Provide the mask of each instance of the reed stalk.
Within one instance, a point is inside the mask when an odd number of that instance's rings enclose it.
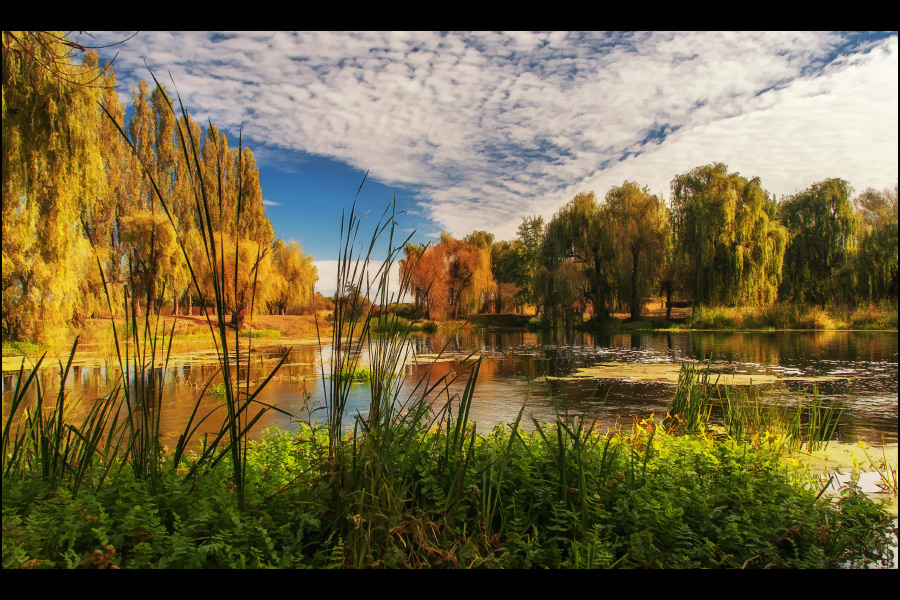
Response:
[[[222,239],[217,245],[212,208],[216,203],[221,217],[224,205],[221,164],[217,160],[216,175],[219,183],[214,197],[201,176],[201,166],[192,131],[184,124],[188,122],[188,115],[181,100],[180,95],[176,93],[182,118],[177,124],[176,130],[192,183],[194,216],[199,224],[207,266],[212,276],[213,299],[216,310],[215,326],[206,312],[206,321],[215,343],[225,386],[225,404],[227,415],[218,434],[210,444],[206,445],[188,475],[192,477],[203,464],[213,465],[227,454],[231,457],[232,473],[241,509],[244,509],[246,467],[246,434],[270,407],[255,398],[287,358],[290,348],[266,379],[250,394],[248,379],[241,397],[239,373],[233,372],[225,314],[227,310],[225,282],[226,266]],[[207,303],[184,239],[177,228],[167,200],[147,165],[141,160],[132,142],[122,127],[108,111],[100,106],[114,124],[139,161],[151,184],[153,200],[161,206],[172,228],[202,305]],[[142,434],[138,438],[138,456],[156,456],[152,439],[158,434],[159,411],[154,418],[141,423]],[[192,428],[196,408],[179,441],[176,450],[177,464],[198,424]],[[239,162],[239,173],[236,214],[231,216],[238,231],[243,205],[243,189],[242,170]],[[165,366],[156,379],[148,378],[138,387],[161,391]],[[235,326],[233,356],[240,357],[240,326]],[[156,337],[151,335],[148,339],[151,357],[155,357]],[[253,404],[262,406],[255,416],[250,417],[249,409]],[[227,439],[227,447],[216,455],[218,444]],[[168,97],[164,96],[167,107],[175,115],[175,109]],[[242,157],[242,139],[239,134],[238,156]],[[234,282],[237,287],[237,261],[236,257]],[[145,332],[149,332],[149,320],[146,320]],[[136,364],[145,365],[146,361],[138,360]],[[154,82],[159,85],[155,75],[151,72]],[[136,321],[132,309],[132,325]],[[254,278],[253,295],[257,287]]]

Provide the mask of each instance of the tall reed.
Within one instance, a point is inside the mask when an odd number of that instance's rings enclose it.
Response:
[[[273,370],[251,394],[249,387],[249,367],[244,391],[240,392],[240,378],[231,361],[232,356],[238,361],[240,354],[240,324],[234,327],[233,351],[229,349],[229,325],[224,321],[227,308],[226,269],[223,238],[217,245],[213,207],[217,205],[219,215],[223,217],[223,205],[222,165],[216,160],[216,174],[219,184],[214,192],[206,187],[197,150],[199,140],[194,139],[192,131],[186,125],[189,117],[177,93],[182,120],[176,119],[176,130],[192,183],[194,216],[199,224],[206,266],[212,276],[213,299],[216,310],[215,326],[206,312],[206,321],[215,342],[225,386],[225,406],[227,414],[218,434],[205,449],[188,474],[193,476],[201,465],[215,463],[230,454],[233,478],[241,508],[244,508],[246,467],[246,435],[267,410],[274,408],[257,400],[257,396],[288,357],[289,348]],[[108,111],[101,106],[139,160],[152,188],[154,201],[158,201],[170,223],[202,305],[206,306],[207,302],[184,238],[178,230],[167,200],[149,168],[140,158],[134,145],[122,127]],[[238,167],[236,214],[228,216],[234,220],[235,230],[240,231],[244,188],[240,161]],[[196,427],[192,428],[193,415],[179,441],[176,454],[179,459]],[[238,243],[236,238],[235,245],[234,283],[237,296]],[[158,410],[155,414],[155,428],[146,426],[147,436],[158,435]],[[163,370],[155,381],[153,389],[161,389]],[[175,115],[175,110],[168,96],[163,94],[167,107]],[[150,337],[151,356],[155,356],[156,338]],[[254,416],[250,417],[250,409],[254,404],[261,407]],[[216,454],[219,443],[227,439],[227,447]],[[242,139],[239,133],[238,156],[242,160]],[[254,278],[253,292],[255,296],[257,282]],[[151,72],[154,82],[160,84]]]
[[[77,402],[70,402],[65,387],[78,342],[76,338],[64,369],[60,363],[60,388],[55,402],[49,409],[45,409],[45,392],[38,376],[45,356],[40,357],[26,378],[24,364],[21,366],[7,417],[2,430],[2,472],[4,478],[24,477],[27,473],[39,473],[41,479],[52,486],[68,484],[76,496],[95,460],[106,463],[93,485],[100,486],[115,462],[119,447],[114,443],[124,426],[118,422],[122,403],[118,396],[120,388],[116,387],[105,396],[96,400],[79,427],[69,423],[69,416],[77,406]],[[23,402],[33,385],[35,389],[35,405],[29,409]],[[19,413],[20,406],[23,410],[14,432],[12,425]]]
[[[712,400],[709,393],[719,380],[710,383],[710,377],[709,364],[703,371],[699,365],[688,361],[683,361],[680,371],[674,398],[662,423],[668,432],[677,428],[685,432],[693,433],[705,430],[712,410]]]

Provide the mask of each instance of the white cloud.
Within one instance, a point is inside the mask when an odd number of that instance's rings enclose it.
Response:
[[[338,260],[316,260],[313,264],[317,268],[318,280],[314,289],[326,297],[335,294],[339,262]],[[377,292],[377,277],[381,264],[369,263],[363,285],[364,291],[367,289],[366,280],[370,281],[368,291],[373,297]],[[399,292],[400,284],[399,263],[394,263],[391,267],[389,275],[388,292],[396,297]]]
[[[384,182],[415,187],[424,199],[420,209],[455,236],[486,228],[502,239],[513,237],[523,215],[539,213],[548,217],[580,190],[593,190],[600,196],[627,178],[667,194],[672,176],[716,160],[747,176],[758,175],[770,193],[789,194],[825,177],[844,177],[857,189],[892,186],[897,178],[897,35],[835,60],[833,54],[845,40],[841,35],[816,32],[713,32],[609,34],[545,33],[336,33],[326,32],[229,34],[219,41],[207,33],[147,32],[122,45],[116,67],[122,83],[145,77],[144,58],[160,79],[170,70],[187,105],[227,130],[244,122],[244,138],[343,160]],[[643,143],[650,131],[667,131],[664,143]],[[126,37],[115,33],[96,36],[105,40]]]

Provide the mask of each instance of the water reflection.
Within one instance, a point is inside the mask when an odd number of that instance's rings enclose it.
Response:
[[[414,336],[410,341],[410,359],[403,368],[406,379],[401,398],[418,397],[442,378],[451,384],[432,390],[429,399],[444,403],[461,392],[468,377],[467,366],[458,359],[433,363],[429,360],[415,361],[414,356],[477,351],[484,357],[470,415],[483,431],[498,423],[513,423],[524,403],[523,423],[553,420],[558,411],[578,415],[611,427],[618,422],[664,414],[674,390],[672,384],[618,379],[549,380],[545,377],[565,377],[573,371],[601,363],[678,363],[684,359],[703,359],[726,372],[774,374],[779,377],[816,376],[843,377],[835,381],[781,381],[760,390],[764,398],[793,403],[798,393],[812,394],[814,384],[820,394],[845,408],[838,434],[843,441],[897,441],[898,334],[879,332],[646,332],[603,334],[546,335],[525,331],[472,331]],[[287,429],[296,428],[298,420],[323,421],[324,397],[332,349],[302,345],[292,348],[286,361],[258,397],[295,416],[290,417],[271,410],[257,423],[256,432],[273,425]],[[202,398],[199,414],[216,411],[199,432],[216,432],[225,406],[213,387],[223,379],[213,353],[204,352],[170,361],[163,384],[161,423],[165,443],[171,448],[193,411],[197,398]],[[110,391],[120,372],[111,362],[92,360],[74,367],[65,385],[69,400],[80,399],[83,413],[97,397]],[[243,356],[238,371],[252,393],[272,370],[287,348],[275,348],[253,352],[249,365]],[[352,385],[345,424],[350,425],[354,415],[368,411],[369,389],[367,384]],[[48,394],[55,398],[59,384],[59,370],[47,367],[37,377]],[[4,419],[19,373],[3,373],[2,384]],[[361,363],[368,363],[365,351]]]

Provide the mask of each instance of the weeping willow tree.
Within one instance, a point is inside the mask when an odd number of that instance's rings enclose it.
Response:
[[[497,291],[497,285],[493,275],[492,264],[492,250],[494,235],[483,231],[475,231],[463,238],[463,245],[457,245],[457,256],[456,265],[460,273],[464,272],[467,284],[460,287],[460,300],[459,305],[464,314],[487,311]]]
[[[849,300],[846,294],[855,288],[852,258],[855,252],[860,221],[850,202],[851,189],[846,181],[839,179],[827,179],[783,200],[779,207],[780,218],[790,233],[790,240],[784,258],[784,269],[789,275],[782,283],[782,294],[800,302],[805,301],[826,304],[839,298]]]
[[[787,229],[778,222],[776,203],[761,186],[758,177],[748,180],[737,173],[728,173],[726,164],[714,163],[675,177],[672,183],[672,217],[676,241],[676,254],[683,264],[684,287],[697,304],[762,306],[774,302],[782,279],[782,263],[788,238]]]
[[[72,51],[79,46],[69,41],[62,32],[23,32],[3,31],[2,36],[2,262],[2,323],[4,336],[49,341],[65,332],[83,299],[81,284],[86,266],[92,264],[89,250],[82,242],[81,216],[95,196],[104,194],[107,182],[99,142],[99,114],[97,109],[102,72],[97,66],[95,57],[77,66],[72,59]]]
[[[214,244],[221,256],[224,289],[223,308],[231,313],[231,324],[236,327],[242,327],[245,317],[261,313],[279,292],[280,287],[273,271],[272,250],[270,246],[243,238],[237,240],[226,234],[214,233]],[[196,265],[194,272],[205,297],[212,297],[215,285],[215,276],[210,266],[212,262],[206,254],[206,248],[197,248],[191,258],[191,264]]]
[[[313,263],[312,257],[304,253],[299,243],[291,240],[287,245],[280,238],[275,240],[272,250],[272,257],[271,298],[270,302],[271,312],[284,315],[289,311],[296,312],[312,303],[314,296],[314,285],[317,279],[317,271]]]
[[[880,192],[869,188],[853,201],[862,220],[862,228],[857,254],[858,294],[860,298],[870,300],[892,299],[896,301],[898,297],[898,189],[896,183],[893,190],[886,189]]]
[[[641,299],[649,295],[656,286],[663,262],[668,223],[668,214],[663,200],[650,193],[647,187],[641,188],[637,183],[625,181],[622,186],[612,188],[607,194],[601,217],[607,223],[609,234],[614,240],[613,248],[617,287],[617,298],[628,302],[631,320],[639,320],[642,304]]]
[[[615,295],[614,250],[608,224],[603,218],[593,192],[579,194],[556,214],[547,226],[540,249],[535,285],[537,298],[545,315],[553,322],[561,317],[568,322],[578,321],[585,308],[590,306],[596,319],[603,321],[609,318],[609,306]]]

